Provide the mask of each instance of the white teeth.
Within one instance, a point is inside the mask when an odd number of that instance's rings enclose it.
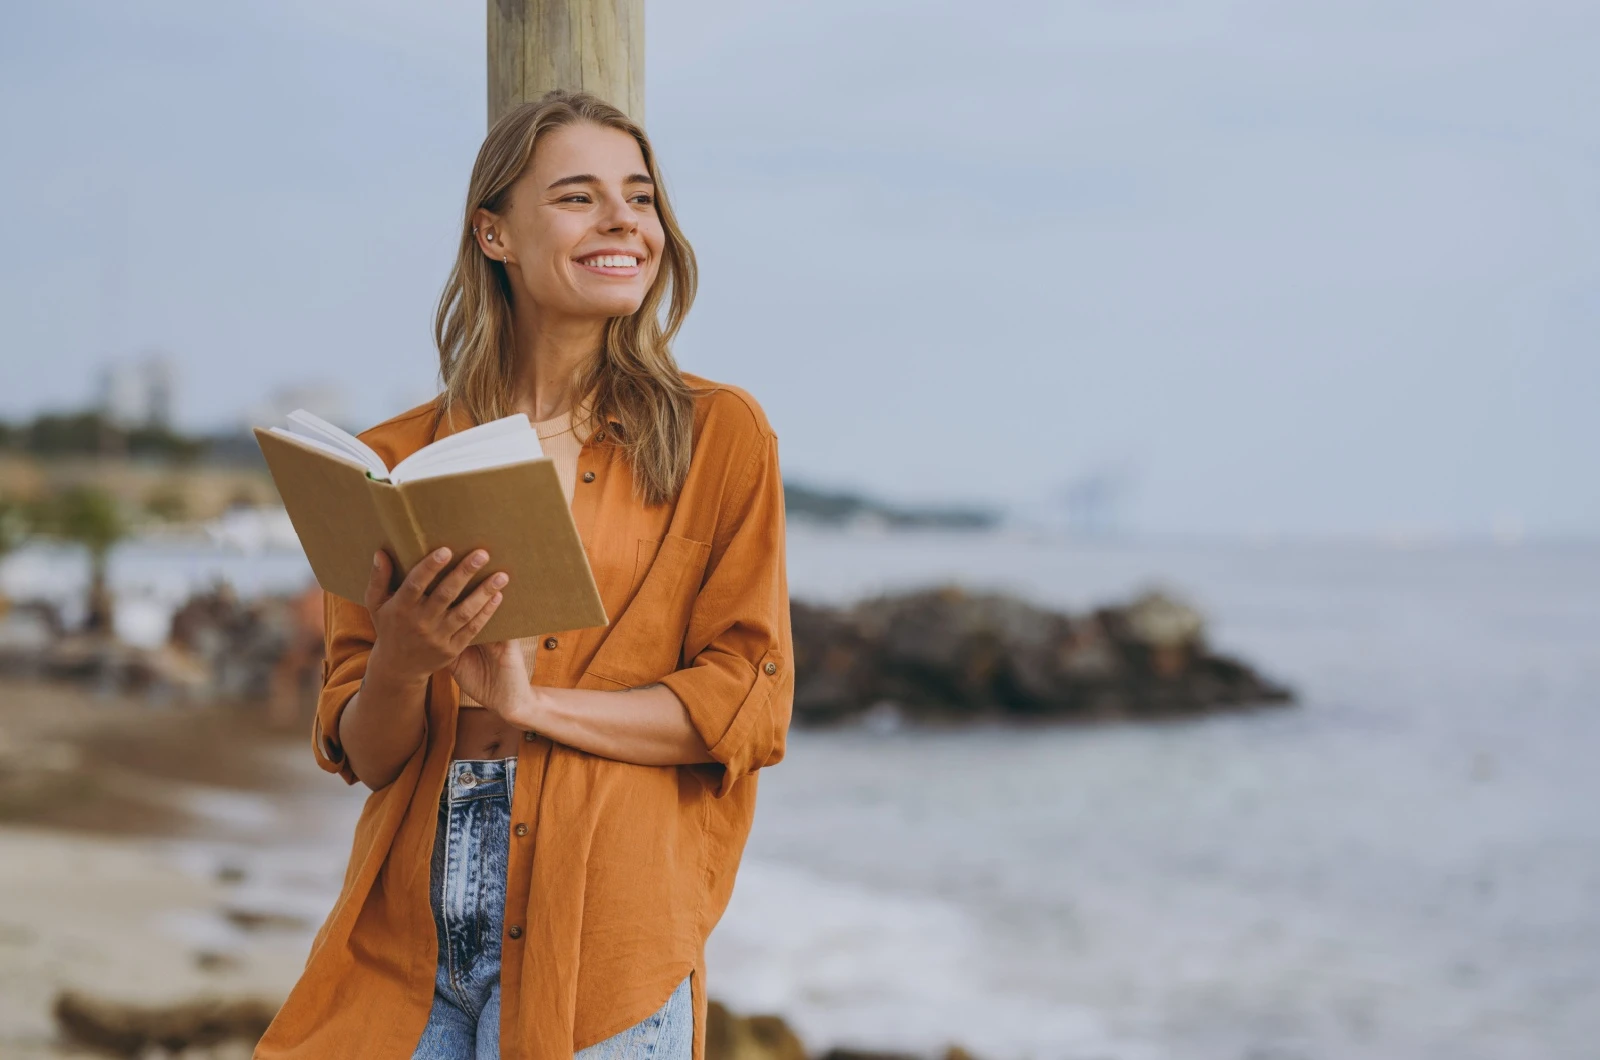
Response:
[[[600,255],[588,259],[584,259],[584,263],[592,266],[616,268],[627,267],[635,267],[638,263],[638,258],[628,255]]]

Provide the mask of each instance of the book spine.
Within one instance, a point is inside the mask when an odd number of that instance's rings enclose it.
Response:
[[[429,551],[428,543],[402,490],[386,482],[370,480],[372,487],[371,494],[379,522],[382,527],[392,555],[401,568],[396,573],[397,582]]]

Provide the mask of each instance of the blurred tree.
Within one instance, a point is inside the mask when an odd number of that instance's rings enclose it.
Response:
[[[97,412],[72,413],[40,415],[23,429],[27,450],[38,455],[49,456],[73,454],[117,454],[124,450],[126,440],[120,431],[110,424]]]
[[[164,459],[183,464],[192,463],[206,454],[209,444],[205,439],[188,437],[161,426],[121,427],[109,421],[98,411],[42,414],[23,426],[0,425],[0,448],[20,448],[39,456],[90,455],[129,455]]]
[[[141,427],[129,431],[126,436],[126,448],[131,455],[160,457],[182,464],[191,464],[205,453],[208,444],[203,440],[179,435],[165,428],[155,427]]]
[[[126,534],[128,527],[113,497],[98,487],[78,485],[70,487],[42,499],[34,511],[33,524],[39,532],[65,540],[80,543],[88,549],[90,557],[90,582],[86,628],[97,633],[109,631],[111,623],[111,603],[107,575],[108,556],[113,546]]]

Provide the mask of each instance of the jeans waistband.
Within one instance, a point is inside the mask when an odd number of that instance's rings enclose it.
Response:
[[[514,786],[517,759],[513,756],[501,759],[453,759],[449,764],[447,776],[440,802],[446,805],[475,799],[504,798],[509,804]]]

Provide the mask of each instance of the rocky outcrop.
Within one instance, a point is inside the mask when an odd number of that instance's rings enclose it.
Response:
[[[174,1055],[224,1044],[235,1045],[253,1043],[263,1034],[275,1014],[276,1006],[258,999],[198,999],[177,1004],[145,1006],[117,1003],[70,991],[58,996],[54,1015],[64,1037],[71,1043],[113,1056],[140,1057],[153,1047]]]
[[[808,1055],[800,1039],[781,1017],[774,1015],[739,1016],[730,1012],[717,1000],[709,1000],[708,1007],[705,1060],[807,1060]],[[926,1060],[916,1054],[866,1051],[842,1047],[835,1047],[821,1054],[819,1060]],[[957,1045],[950,1045],[942,1055],[942,1060],[975,1060],[966,1050]]]
[[[244,600],[225,582],[191,597],[172,615],[167,643],[153,648],[124,643],[108,633],[65,632],[57,615],[43,604],[25,603],[0,612],[0,678],[44,679],[88,685],[106,693],[137,694],[153,701],[224,702],[264,705],[269,720],[289,728],[308,720],[320,684],[323,647],[323,592],[313,584],[293,595],[262,595]]]
[[[799,1038],[780,1017],[772,1015],[739,1016],[731,1013],[718,1001],[709,999],[706,1029],[706,1060],[806,1060],[807,1054]]]
[[[1076,616],[1048,610],[1012,596],[943,587],[864,600],[843,610],[792,601],[796,677],[794,720],[799,725],[839,722],[868,714],[925,721],[1158,719],[1288,702],[1292,693],[1236,659],[1209,649],[1202,616],[1186,603],[1159,592]],[[0,635],[0,671],[91,682],[103,687],[161,697],[263,703],[271,720],[292,728],[308,717],[321,676],[322,594],[314,585],[294,596],[264,596],[245,601],[221,586],[193,597],[173,616],[169,643],[155,650],[133,648],[106,637],[56,634],[43,619],[15,622],[14,646]]]
[[[823,724],[851,719],[877,708],[927,722],[990,719],[1151,719],[1290,702],[1291,693],[1236,659],[1210,651],[1205,640],[1203,619],[1193,608],[1167,595],[1151,593],[1124,605],[1075,616],[1046,610],[1011,596],[943,588],[867,599],[846,610],[792,603],[797,683],[793,716],[796,724]]]
[[[168,1056],[220,1058],[249,1055],[251,1044],[259,1039],[274,1015],[275,1006],[256,999],[197,999],[165,1005],[133,1005],[109,1001],[69,990],[58,995],[54,1016],[66,1042],[109,1056],[144,1057],[155,1051]],[[802,1041],[780,1016],[772,1015],[739,1016],[730,1012],[719,1001],[711,1000],[708,1005],[705,1060],[808,1060]],[[834,1048],[823,1055],[823,1060],[923,1060],[915,1055]],[[955,1045],[946,1051],[942,1060],[974,1060],[966,1051]]]

